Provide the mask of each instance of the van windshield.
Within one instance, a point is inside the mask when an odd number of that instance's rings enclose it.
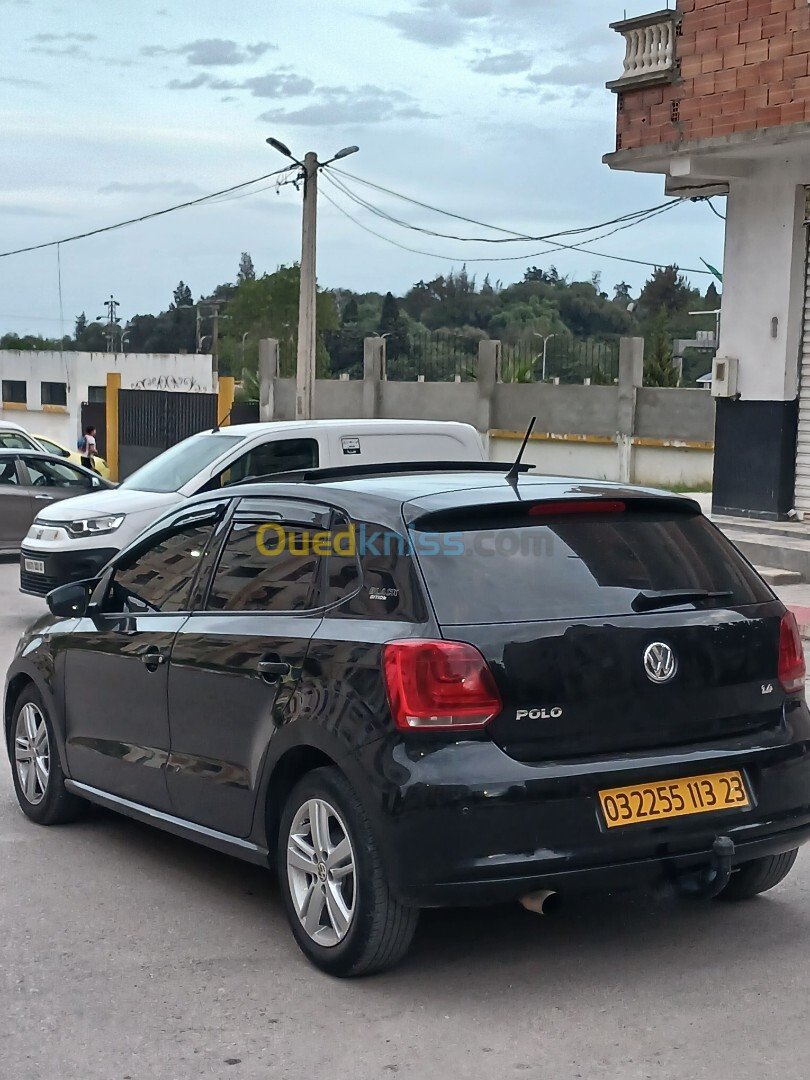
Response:
[[[176,492],[190,481],[202,470],[243,440],[245,436],[217,433],[193,436],[169,449],[139,469],[121,483],[120,487],[125,489],[164,493]]]

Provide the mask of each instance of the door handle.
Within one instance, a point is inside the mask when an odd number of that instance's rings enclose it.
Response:
[[[35,495],[33,497],[35,501],[54,501],[54,497],[49,495]]]
[[[277,657],[265,659],[259,661],[257,670],[262,679],[268,683],[274,683],[279,681],[279,679],[291,673],[291,665]]]
[[[167,657],[154,646],[147,649],[140,657],[141,661],[148,670],[153,671],[157,671],[160,666],[166,663]]]

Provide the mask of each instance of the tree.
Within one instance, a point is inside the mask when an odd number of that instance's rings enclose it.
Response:
[[[242,252],[241,254],[237,279],[237,283],[240,284],[246,281],[250,281],[255,280],[256,274],[252,258],[248,252]]]
[[[644,287],[639,300],[640,307],[653,316],[663,308],[672,316],[684,311],[695,298],[693,292],[684,276],[680,274],[677,266],[673,265],[656,268]]]
[[[297,340],[300,270],[297,264],[290,267],[282,266],[274,273],[239,283],[228,305],[228,328],[220,343],[220,356],[226,367],[234,373],[240,372],[241,358],[241,339],[244,332],[250,336],[245,355],[246,368],[256,371],[258,363],[258,341],[262,338],[274,338],[279,341],[280,367],[282,375],[294,374]],[[339,317],[333,293],[319,290],[316,301],[316,317],[318,333],[317,369],[320,376],[330,374],[329,357],[323,341],[323,332],[339,328]]]
[[[387,337],[386,352],[387,357],[394,359],[408,355],[410,351],[410,342],[407,323],[400,311],[396,300],[390,291],[384,295],[379,325],[379,333]]]
[[[82,312],[75,320],[75,325],[74,338],[78,341],[83,336],[87,329],[87,318],[85,312]]]
[[[679,381],[677,368],[673,361],[671,331],[669,320],[666,309],[661,308],[652,323],[647,343],[644,370],[644,382],[646,386],[665,387],[676,387]]]
[[[342,324],[344,327],[350,324],[357,322],[359,317],[359,309],[356,297],[352,296],[347,302],[343,309],[342,316]]]
[[[714,282],[711,282],[708,287],[706,292],[705,301],[708,309],[716,309],[720,303],[720,295]]]
[[[175,308],[190,307],[194,304],[192,293],[189,287],[181,280],[175,290],[173,295]]]
[[[626,306],[631,302],[631,298],[630,285],[623,281],[614,285],[614,302]]]

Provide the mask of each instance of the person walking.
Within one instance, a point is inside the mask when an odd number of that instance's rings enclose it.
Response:
[[[91,425],[86,427],[84,434],[79,441],[78,448],[82,457],[82,463],[85,467],[95,471],[94,459],[97,451],[96,437],[96,428]]]

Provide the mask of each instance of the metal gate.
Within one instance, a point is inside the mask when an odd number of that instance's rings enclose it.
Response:
[[[193,434],[216,427],[217,421],[217,396],[212,394],[143,390],[121,390],[118,395],[119,463],[119,478],[123,479],[147,462],[172,446]]]
[[[810,512],[810,246],[808,246],[808,253],[805,260],[805,295],[800,360],[799,418],[798,423],[794,505],[797,511]],[[805,187],[805,225],[806,231],[810,237],[810,187]]]

